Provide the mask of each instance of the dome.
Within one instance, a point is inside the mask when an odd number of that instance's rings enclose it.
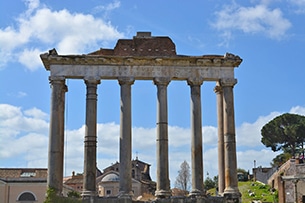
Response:
[[[111,173],[112,174],[108,174],[102,178],[101,182],[106,182],[115,181],[119,181],[119,176],[117,174]]]

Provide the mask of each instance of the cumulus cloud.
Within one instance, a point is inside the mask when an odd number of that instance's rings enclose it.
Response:
[[[241,151],[237,151],[237,156],[238,168],[240,168],[251,171],[249,172],[251,173],[252,172],[251,170],[254,166],[254,159],[256,163],[256,167],[260,166],[265,167],[270,167],[270,164],[273,158],[275,158],[281,152],[273,152],[272,150],[268,149],[262,149],[258,150],[250,149],[251,150]]]
[[[305,108],[301,106],[295,106],[297,107],[292,107],[290,111],[290,113],[297,114],[305,116]]]
[[[215,13],[216,17],[216,21],[212,25],[213,27],[222,32],[226,34],[223,35],[231,37],[231,33],[235,30],[241,31],[245,33],[254,34],[262,34],[272,39],[281,39],[285,36],[287,31],[291,26],[290,21],[284,17],[282,11],[278,8],[272,9],[268,7],[268,4],[261,2],[260,4],[250,7],[244,7],[234,3],[231,5],[225,5],[222,10]]]
[[[45,120],[41,119],[45,114],[40,110],[36,109],[22,110],[22,108],[14,106],[7,104],[0,104],[0,132],[1,136],[0,149],[0,159],[3,160],[1,164],[3,165],[6,159],[12,161],[13,159],[15,164],[20,160],[29,161],[33,160],[36,161],[41,155],[46,161],[48,137],[47,134],[49,125]]]
[[[32,50],[26,49],[19,53],[18,59],[19,63],[23,64],[26,67],[30,70],[33,71],[37,70],[41,65],[41,61],[39,56],[42,52],[43,51],[36,48]]]
[[[291,2],[296,8],[296,13],[303,14],[305,13],[305,0],[289,0],[289,2]]]
[[[270,114],[265,116],[261,116],[253,123],[249,123],[245,122],[241,124],[243,125],[237,127],[236,132],[236,140],[239,146],[254,147],[260,146],[262,145],[261,140],[261,130],[264,125],[276,117],[282,114],[288,112],[271,112]],[[305,116],[305,107],[299,106],[295,106],[290,109],[288,113],[297,114]]]
[[[26,109],[8,104],[0,104],[0,132],[2,141],[0,143],[0,151],[1,167],[47,167],[47,156],[49,125],[48,121],[49,115],[37,108]],[[260,129],[266,123],[284,112],[271,112],[269,115],[259,117],[254,123],[244,123],[240,126],[237,126],[237,153],[238,167],[249,170],[253,167],[253,161],[256,160],[257,166],[267,166],[277,154],[266,148],[260,142]],[[97,164],[100,170],[119,160],[119,140],[120,128],[119,124],[113,122],[109,123],[99,123],[97,126]],[[170,176],[171,181],[174,182],[181,163],[185,160],[191,165],[191,156],[190,129],[177,126],[169,126],[169,154]],[[132,130],[133,134],[133,143],[132,156],[134,160],[137,156],[139,159],[151,164],[151,176],[155,180],[156,170],[156,128],[152,128],[134,127]],[[65,129],[65,175],[70,175],[72,171],[82,173],[83,169],[84,144],[85,124],[77,129]],[[217,128],[212,126],[203,126],[203,157],[205,176],[206,178],[208,171],[210,177],[217,175],[218,168],[217,155],[218,151],[217,146]],[[295,106],[288,112],[305,115],[305,107],[301,106]],[[21,165],[18,163],[26,163],[26,165]]]
[[[72,13],[66,9],[54,11],[40,4],[39,0],[30,0],[26,2],[27,6],[27,10],[18,17],[15,23],[15,26],[10,26],[0,29],[0,66],[4,67],[9,61],[17,61],[24,65],[30,70],[35,71],[41,64],[39,58],[39,54],[43,50],[47,50],[55,46],[60,54],[67,54],[84,53],[92,51],[97,47],[106,46],[107,43],[123,37],[123,34],[118,31],[111,23],[99,18],[97,18],[90,14],[76,13]],[[117,8],[120,4],[115,4],[116,6],[110,7],[113,9]]]
[[[22,110],[20,107],[17,107],[6,104],[0,104],[1,117],[0,125],[2,133],[1,136],[9,138],[14,135],[20,133],[25,132],[45,132],[46,129],[48,129],[48,123],[44,120],[37,118],[31,116],[31,117],[27,116]],[[16,132],[12,134],[8,133],[11,132]]]
[[[24,111],[24,115],[38,119],[40,119],[44,120],[48,118],[49,116],[48,114],[35,107],[31,109],[29,109]]]
[[[239,146],[255,147],[258,146],[262,145],[261,142],[261,135],[260,131],[263,126],[277,116],[281,114],[280,112],[273,112],[266,116],[261,116],[253,123],[249,123],[245,122],[235,130],[237,135],[236,139]]]

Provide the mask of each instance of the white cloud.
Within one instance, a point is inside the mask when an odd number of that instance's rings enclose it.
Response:
[[[27,110],[24,111],[24,114],[27,116],[32,117],[38,119],[42,119],[44,120],[48,118],[49,116],[48,114],[35,107],[34,108]]]
[[[236,140],[239,146],[257,147],[262,145],[261,140],[261,130],[263,126],[276,117],[286,112],[271,112],[269,115],[265,116],[261,116],[253,123],[248,123],[246,122],[242,124],[243,125],[237,127],[236,132]],[[305,116],[305,107],[299,106],[294,106],[296,107],[292,107],[289,113],[297,114]]]
[[[290,0],[288,1],[292,3],[292,4],[296,6],[296,13],[300,13],[304,14],[305,12],[305,0]]]
[[[254,159],[256,162],[256,167],[260,166],[265,167],[270,167],[270,164],[273,158],[274,158],[281,152],[273,152],[273,151],[269,149],[253,150],[249,149],[251,150],[242,151],[238,151],[237,154],[238,168],[241,168],[246,170],[250,170],[250,173],[253,171],[251,170],[254,166]]]
[[[40,4],[38,0],[28,0],[26,2],[28,7],[26,11],[20,15],[16,23],[16,27],[9,26],[0,30],[0,67],[4,67],[9,61],[17,60],[31,70],[35,70],[40,66],[39,59],[40,50],[47,50],[56,47],[56,48],[60,54],[84,53],[94,51],[98,47],[107,45],[107,43],[123,37],[123,34],[118,31],[110,22],[106,22],[100,18],[95,18],[93,15],[80,13],[72,13],[65,9],[57,11],[54,11]],[[114,9],[120,5],[116,3],[110,8]],[[33,61],[33,55],[35,56]]]
[[[18,92],[12,92],[7,94],[7,96],[15,98],[22,98],[27,96],[28,94],[26,92],[20,91]]]
[[[217,133],[217,128],[212,126],[204,126],[203,129],[203,141],[205,145],[215,145],[213,146],[217,145],[218,136]]]
[[[25,4],[27,5],[28,9],[25,14],[27,15],[31,15],[33,11],[39,7],[40,3],[40,1],[38,0],[24,0]]]
[[[253,147],[262,146],[261,139],[261,128],[267,123],[277,116],[281,114],[282,113],[277,112],[273,112],[268,115],[259,117],[254,123],[244,123],[236,129],[236,140],[239,146],[244,146]]]
[[[0,104],[0,109],[1,113],[0,115],[1,127],[3,121],[12,117],[17,117],[22,115],[21,110],[21,108],[19,107],[14,106],[7,104]]]
[[[154,128],[150,128],[134,127],[133,130],[133,147],[136,152],[140,153],[148,148],[154,148],[156,144],[155,145],[156,135],[156,129]],[[145,142],[142,141],[145,140]],[[134,150],[133,152],[135,152]]]
[[[45,113],[40,110],[34,108],[34,109],[22,111],[20,107],[13,106],[8,104],[0,104],[0,132],[1,136],[0,149],[0,160],[4,159],[15,160],[25,160],[29,161],[33,160],[35,161],[38,157],[43,156],[44,160],[46,160],[48,139],[47,135],[48,129],[48,123],[39,117],[44,117]]]
[[[20,91],[19,91],[16,96],[19,98],[27,96],[27,93]]]
[[[48,137],[49,129],[48,114],[35,107],[27,110],[7,104],[0,104],[0,129],[1,139],[6,140],[0,142],[0,158],[2,167],[12,167],[11,165],[5,165],[6,160],[14,160],[13,164],[22,163],[27,163],[26,167],[47,167]],[[262,126],[275,117],[281,114],[280,112],[273,112],[268,115],[259,117],[254,123],[245,123],[237,127],[237,153],[238,167],[248,170],[252,169],[254,160],[256,160],[257,166],[263,166],[268,167],[273,158],[278,154],[264,147],[260,142],[260,130]],[[97,163],[99,168],[102,169],[119,160],[119,138],[120,128],[119,124],[113,123],[101,123],[97,125],[98,145]],[[190,129],[176,126],[169,126],[169,155],[170,175],[171,183],[174,183],[180,165],[185,159],[191,166],[190,135]],[[151,164],[151,176],[155,180],[156,170],[156,128],[149,128],[135,127],[132,129],[133,135],[133,145],[132,158],[140,157],[139,159]],[[85,124],[77,129],[66,130],[65,137],[65,161],[64,165],[67,176],[73,171],[81,173],[83,169],[84,145]],[[204,176],[207,177],[207,171],[210,177],[217,175],[218,168],[217,131],[216,127],[210,126],[203,126],[203,146]],[[291,108],[290,113],[296,113],[302,115],[305,113],[305,107],[299,106]],[[14,167],[21,167],[18,165],[14,165]]]
[[[216,12],[216,22],[212,26],[221,31],[227,34],[225,35],[231,37],[229,33],[235,30],[239,30],[245,33],[256,34],[263,34],[273,39],[281,39],[285,36],[287,31],[291,26],[291,24],[288,19],[284,18],[282,12],[279,8],[273,9],[268,8],[268,5],[263,3],[256,5],[252,7],[244,7],[233,3],[232,5],[228,5],[224,6],[223,10]]]
[[[121,5],[120,1],[115,0],[115,1],[106,5],[102,5],[96,6],[93,10],[94,13],[97,13],[104,12],[104,18],[107,18],[110,12],[114,10],[115,9],[119,8]]]
[[[294,106],[296,107],[292,107],[289,113],[298,114],[304,116],[305,116],[305,107],[299,106]]]
[[[29,69],[29,70],[34,71],[38,69],[42,64],[41,60],[39,56],[42,52],[42,51],[36,48],[32,50],[28,50],[27,48],[20,53],[19,54],[18,59],[19,57],[18,61]]]

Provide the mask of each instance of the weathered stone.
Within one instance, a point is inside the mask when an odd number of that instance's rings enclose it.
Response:
[[[240,200],[240,195],[237,185],[237,173],[235,132],[233,87],[236,83],[234,76],[234,68],[239,66],[242,61],[241,57],[228,53],[223,56],[219,55],[187,56],[177,55],[175,45],[169,37],[153,37],[147,32],[140,32],[132,39],[120,39],[114,49],[101,49],[91,53],[82,55],[59,55],[55,49],[40,55],[46,70],[50,71],[50,79],[52,86],[52,94],[49,151],[49,164],[48,187],[52,187],[60,194],[62,189],[64,125],[64,94],[66,90],[65,79],[85,79],[87,86],[87,104],[86,123],[87,129],[85,139],[85,164],[84,171],[85,177],[83,194],[85,201],[110,202],[132,202],[130,165],[131,159],[131,86],[135,80],[153,80],[157,88],[158,115],[157,120],[157,181],[156,202],[183,202],[187,203],[220,202],[235,202]],[[99,81],[105,79],[118,80],[121,87],[121,105],[120,162],[122,167],[120,171],[120,184],[121,198],[109,199],[94,198],[95,192],[94,172],[96,155],[96,111],[96,88]],[[187,81],[191,88],[192,136],[192,191],[189,198],[171,198],[168,169],[168,129],[167,106],[167,86],[171,80]],[[217,198],[205,197],[203,193],[202,151],[201,110],[200,88],[204,80],[218,82],[216,90],[218,103],[219,155],[220,185],[225,184],[224,193],[225,198],[221,197]]]

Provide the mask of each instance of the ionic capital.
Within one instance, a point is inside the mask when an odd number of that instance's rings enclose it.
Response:
[[[203,84],[203,80],[205,80],[201,77],[191,77],[193,78],[188,78],[187,81],[188,85],[192,86],[196,86],[197,85],[198,86],[199,84],[199,86]]]
[[[84,78],[85,84],[89,85],[87,84],[97,84],[95,85],[100,84],[100,77],[90,76],[88,77],[86,77]]]
[[[63,76],[49,76],[49,79],[51,86],[58,85],[60,86],[58,87],[61,87],[63,92],[67,92],[68,91],[68,87],[65,84],[65,77]]]
[[[166,77],[155,77],[153,80],[155,85],[162,85],[166,86],[170,83],[171,79],[172,78]]]
[[[237,79],[233,78],[223,78],[219,80],[220,85],[223,87],[228,86],[232,87],[237,83]]]
[[[133,85],[135,80],[134,77],[119,77],[118,80],[119,84],[122,85]]]
[[[63,76],[49,76],[49,80],[51,84],[53,81],[59,81],[64,82],[65,81],[65,77]]]
[[[217,95],[218,94],[222,93],[223,90],[219,82],[217,82],[216,87],[215,85],[214,91]]]

